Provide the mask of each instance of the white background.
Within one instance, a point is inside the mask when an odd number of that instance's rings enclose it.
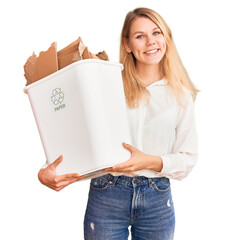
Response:
[[[224,26],[225,18],[223,1],[191,0],[187,1],[173,0],[125,0],[117,1],[93,0],[68,1],[29,0],[9,1],[0,4],[0,43],[0,56],[1,80],[0,109],[1,113],[0,122],[1,146],[0,185],[0,221],[0,239],[9,240],[21,239],[25,240],[74,239],[79,240],[83,239],[83,219],[88,193],[89,181],[72,184],[59,193],[49,189],[39,183],[37,176],[39,169],[45,162],[45,157],[27,95],[22,92],[25,85],[23,66],[34,50],[37,55],[41,51],[46,51],[52,42],[57,41],[59,50],[81,36],[90,51],[96,53],[105,49],[112,61],[117,62],[119,58],[119,43],[120,33],[126,13],[136,7],[142,6],[152,8],[162,15],[172,30],[177,48],[190,77],[201,91],[196,102],[196,117],[199,139],[199,151],[200,155],[198,163],[190,176],[181,182],[172,181],[172,187],[176,213],[176,229],[175,240],[225,239],[223,217],[225,213],[224,175],[225,161],[224,156],[225,114],[224,116],[225,90],[224,66],[225,42]]]

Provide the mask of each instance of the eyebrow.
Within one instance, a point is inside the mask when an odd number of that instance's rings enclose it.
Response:
[[[146,33],[143,31],[137,31],[132,35],[135,35],[141,33]],[[161,31],[159,27],[156,27],[151,30],[154,31],[158,29]]]

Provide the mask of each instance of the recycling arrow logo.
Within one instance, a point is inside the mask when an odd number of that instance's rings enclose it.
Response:
[[[55,88],[55,90],[54,88],[52,92],[51,101],[52,101],[54,105],[58,105],[62,103],[64,99],[64,94],[61,89],[62,88]]]

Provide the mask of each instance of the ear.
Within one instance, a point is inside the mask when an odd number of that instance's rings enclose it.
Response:
[[[128,43],[128,41],[124,36],[123,41],[123,43],[126,51],[127,53],[131,53],[131,50]]]

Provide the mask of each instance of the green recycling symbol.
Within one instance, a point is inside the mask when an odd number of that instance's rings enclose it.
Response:
[[[56,88],[54,89],[53,89],[52,93],[51,100],[55,106],[56,105],[57,105],[62,103],[64,99],[64,94],[61,89],[62,88]]]

